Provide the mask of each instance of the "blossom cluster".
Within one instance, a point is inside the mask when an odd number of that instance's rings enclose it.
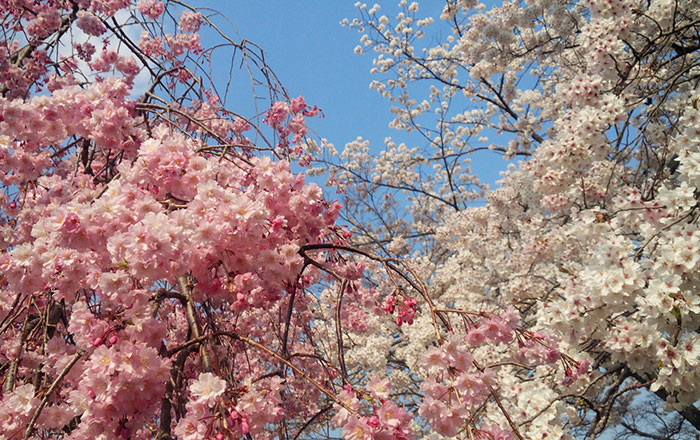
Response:
[[[291,421],[313,410],[323,391],[312,384],[326,381],[329,373],[312,355],[315,351],[305,330],[309,325],[308,298],[300,293],[318,280],[318,274],[306,269],[301,247],[334,239],[340,204],[324,200],[320,187],[293,173],[289,163],[274,156],[253,156],[255,144],[244,136],[256,123],[224,108],[212,90],[202,89],[168,105],[169,119],[160,112],[155,94],[188,79],[189,68],[176,59],[188,51],[199,51],[199,28],[209,22],[197,11],[179,13],[179,32],[151,45],[152,64],[147,66],[108,41],[114,38],[131,45],[128,33],[114,35],[109,18],[131,1],[75,1],[73,14],[47,2],[35,2],[37,17],[17,22],[36,38],[47,38],[44,45],[36,43],[29,58],[13,58],[9,54],[25,54],[20,44],[4,41],[5,58],[0,70],[4,89],[0,102],[0,181],[5,189],[0,197],[0,263],[4,271],[0,281],[0,362],[3,366],[0,430],[5,437],[39,436],[118,439],[170,436],[189,439],[263,436],[286,415]],[[274,134],[301,144],[306,133],[305,119],[319,112],[300,97],[284,103],[270,103],[270,114],[282,107],[288,112],[273,123]],[[61,75],[47,76],[43,48],[50,52],[59,26],[77,26],[88,38],[71,45],[75,53],[54,66]],[[155,29],[138,20],[160,19],[166,5],[160,1],[141,0],[131,16],[147,30]],[[134,97],[136,74],[155,69],[149,96]],[[270,331],[288,311],[293,312],[283,349],[280,335]],[[11,21],[19,12],[5,5],[3,19]],[[150,55],[135,44],[130,47],[143,57]],[[303,370],[305,375],[293,375],[290,365]],[[104,40],[101,50],[96,44],[95,35]],[[228,147],[212,146],[212,138]]]
[[[424,302],[419,299],[412,325],[399,328],[383,321],[356,332],[346,358],[368,370],[391,371],[392,380],[409,390],[403,396],[425,393],[426,399],[405,397],[422,410],[432,423],[420,427],[422,434],[476,438],[487,425],[516,438],[567,438],[581,431],[594,438],[637,409],[626,396],[639,391],[639,399],[666,399],[668,410],[692,424],[697,413],[698,313],[697,277],[700,98],[693,82],[699,64],[696,41],[678,26],[690,26],[695,36],[700,9],[691,1],[594,0],[579,2],[539,0],[522,3],[447,2],[438,21],[424,14],[417,4],[399,0],[397,7],[357,4],[359,17],[343,23],[361,33],[357,54],[374,51],[372,88],[391,102],[394,119],[390,126],[406,131],[403,145],[389,138],[381,149],[360,138],[347,144],[332,168],[332,183],[349,198],[347,217],[359,227],[352,231],[357,242],[374,244],[378,254],[400,250],[426,282]],[[494,391],[475,415],[453,403],[472,398],[455,381],[467,371],[437,355],[445,344],[429,349],[436,373],[413,387],[423,351],[452,330],[484,372],[472,365],[470,374],[488,374]],[[482,149],[500,153],[512,160],[493,191],[476,177]],[[511,305],[518,310],[520,320],[514,331],[500,332],[494,317]],[[664,422],[654,426],[616,426],[627,435],[652,432],[659,437],[672,435]],[[368,192],[383,203],[376,211],[366,210],[360,200]],[[389,313],[402,302],[392,298],[382,304]],[[370,358],[377,351],[395,361],[382,363]],[[378,283],[387,293],[396,290],[390,280]],[[649,44],[661,35],[668,39],[665,47]]]

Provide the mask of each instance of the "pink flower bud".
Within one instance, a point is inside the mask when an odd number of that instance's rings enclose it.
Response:
[[[578,376],[579,375],[587,373],[589,368],[590,368],[590,362],[587,360],[585,360],[581,362],[576,362],[578,367],[576,372]]]
[[[379,419],[377,415],[373,415],[368,419],[367,424],[373,428],[378,428],[379,424]]]
[[[546,362],[549,363],[554,363],[560,359],[561,355],[561,354],[558,350],[554,349],[550,349],[547,351]]]
[[[98,337],[94,339],[92,343],[93,347],[98,347],[103,344],[103,339],[100,337]]]

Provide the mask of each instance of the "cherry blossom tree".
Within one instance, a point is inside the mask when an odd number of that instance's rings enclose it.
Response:
[[[356,53],[374,52],[372,87],[392,104],[394,135],[379,149],[360,137],[340,151],[326,144],[333,182],[344,195],[343,219],[351,225],[354,243],[380,255],[405,258],[425,283],[427,298],[411,309],[409,324],[401,327],[377,319],[360,329],[348,329],[347,359],[352,359],[358,376],[372,370],[391,379],[407,408],[416,408],[424,435],[497,438],[694,438],[700,430],[699,388],[700,330],[698,195],[700,136],[700,3],[688,0],[543,0],[491,2],[447,0],[439,18],[424,14],[417,3],[402,0],[395,9],[357,3],[359,17],[343,22],[362,34]],[[505,172],[493,191],[479,180],[477,166],[489,153],[503,156]],[[394,315],[407,296],[401,287],[385,299],[386,311]],[[449,322],[447,343],[431,333],[436,316]],[[504,328],[515,330],[516,351],[510,343]],[[380,282],[376,291],[388,291]]]
[[[306,122],[320,110],[286,93],[254,44],[226,36],[218,14],[174,0],[13,0],[0,3],[3,30],[0,69],[1,263],[0,292],[0,438],[143,439],[305,438],[390,439],[438,438],[501,439],[597,437],[609,426],[619,426],[628,435],[679,437],[698,427],[698,371],[697,219],[700,10],[693,0],[568,2],[549,0],[505,4],[489,11],[476,2],[447,2],[440,19],[450,32],[446,40],[419,45],[435,21],[404,1],[394,24],[376,5],[348,24],[364,32],[358,52],[374,47],[379,81],[373,85],[396,105],[394,127],[421,135],[424,148],[387,143],[387,150],[373,158],[365,141],[350,143],[331,169],[331,182],[343,195],[346,209],[329,199],[299,171],[334,150],[308,137]],[[522,158],[490,193],[469,170],[469,156],[482,149]],[[214,60],[232,59],[232,77],[220,82]],[[639,397],[655,395],[666,401],[664,408],[643,408]],[[492,130],[513,134],[510,143],[487,145]],[[655,433],[653,424],[638,419],[652,413],[667,430]],[[235,90],[239,107],[231,108],[229,92]],[[253,105],[239,106],[246,89]],[[469,207],[482,196],[486,206]]]
[[[179,1],[79,0],[13,1],[1,2],[0,123],[1,208],[0,349],[0,437],[4,439],[39,438],[109,439],[298,437],[336,398],[335,368],[315,353],[310,294],[301,294],[318,282],[326,260],[322,250],[305,249],[345,240],[335,221],[340,204],[324,201],[320,188],[291,171],[290,161],[308,162],[305,145],[306,119],[319,113],[301,97],[290,99],[264,62],[263,52],[251,42],[233,40],[221,31],[215,13],[196,10]],[[239,100],[249,87],[252,104],[268,101],[267,108],[237,111],[226,106],[227,90],[214,81],[210,63],[215,57],[243,67],[250,79],[229,78]],[[212,42],[202,47],[200,34]]]

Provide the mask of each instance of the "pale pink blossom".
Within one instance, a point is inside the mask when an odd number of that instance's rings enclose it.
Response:
[[[226,382],[212,373],[207,372],[205,373],[200,373],[198,379],[190,385],[190,391],[197,401],[206,404],[207,406],[211,406],[215,404],[218,397],[224,393],[226,389]]]

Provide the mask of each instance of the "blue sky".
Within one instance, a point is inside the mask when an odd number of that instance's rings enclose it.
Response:
[[[388,124],[393,119],[388,101],[369,87],[369,83],[375,78],[368,72],[372,66],[372,52],[357,56],[353,51],[361,35],[356,31],[340,25],[342,19],[360,17],[353,0],[340,1],[332,0],[274,0],[254,1],[230,0],[226,2],[215,2],[211,0],[198,0],[189,4],[193,6],[216,9],[229,18],[239,40],[246,39],[265,49],[266,60],[292,96],[303,95],[308,103],[320,107],[326,117],[310,121],[311,128],[321,137],[334,144],[340,152],[346,143],[360,136],[369,140],[375,151],[382,147],[385,137],[390,136],[411,146],[409,137],[403,133],[389,128]],[[493,183],[498,177],[498,172],[507,166],[500,156],[493,155],[486,160],[480,160],[475,169],[485,183]],[[443,6],[442,2],[423,2],[419,15],[438,16]],[[393,18],[397,1],[381,1],[383,13]]]
[[[340,146],[360,136],[381,142],[389,131],[387,125],[391,119],[388,103],[374,91],[369,89],[371,57],[354,55],[353,50],[358,43],[359,35],[356,31],[341,27],[339,23],[345,17],[353,18],[357,14],[352,1],[321,1],[299,0],[233,1],[217,4],[210,0],[201,0],[195,4],[207,7],[211,5],[228,17],[238,34],[238,39],[248,39],[265,50],[268,63],[292,96],[303,95],[308,103],[319,106],[323,111],[326,118],[311,120],[311,126],[319,135]]]

